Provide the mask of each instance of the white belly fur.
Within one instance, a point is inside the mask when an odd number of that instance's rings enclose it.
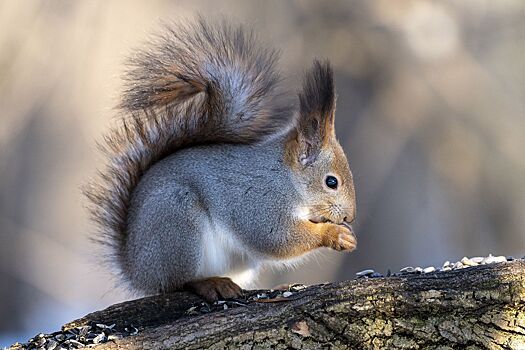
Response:
[[[259,263],[239,241],[235,239],[233,234],[227,226],[221,223],[216,222],[210,223],[204,223],[202,241],[202,254],[197,272],[197,278],[204,278],[218,276],[224,276],[232,278],[233,281],[242,287],[248,288],[256,276]]]
[[[293,269],[305,262],[316,257],[320,250],[318,249],[298,257],[284,260],[279,260],[269,257],[263,257],[256,253],[252,252],[237,239],[235,237],[232,231],[224,224],[217,222],[206,222],[203,228],[202,256],[197,272],[197,278],[204,278],[218,276],[229,277],[240,286],[244,288],[250,288],[255,286],[255,279],[262,268],[281,269]]]

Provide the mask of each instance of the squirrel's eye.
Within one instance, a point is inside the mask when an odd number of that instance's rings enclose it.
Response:
[[[335,189],[336,189],[338,185],[338,181],[336,177],[332,176],[327,176],[325,180],[326,185],[330,188]]]

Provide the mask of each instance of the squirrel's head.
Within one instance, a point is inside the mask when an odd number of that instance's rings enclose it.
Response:
[[[351,172],[345,155],[335,136],[334,122],[336,97],[332,70],[328,62],[322,63],[315,60],[313,67],[305,76],[302,89],[299,95],[300,108],[296,127],[290,132],[286,148],[286,161],[292,169],[298,189],[303,195],[304,201],[298,209],[299,215],[317,223],[331,222],[337,224],[350,224],[355,218],[356,205],[354,186]]]

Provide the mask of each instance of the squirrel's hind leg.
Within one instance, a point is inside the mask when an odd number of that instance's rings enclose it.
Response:
[[[206,220],[206,215],[199,203],[197,195],[186,188],[175,183],[166,183],[163,188],[150,190],[149,182],[142,183],[133,200],[129,218],[128,233],[126,248],[126,258],[127,276],[133,287],[148,294],[176,291],[182,289],[185,283],[197,278],[201,255],[201,247],[203,240],[202,222]]]
[[[211,302],[218,300],[241,296],[241,288],[228,277],[206,277],[228,271],[221,271],[227,256],[219,256],[218,251],[212,249],[211,256],[206,256],[205,241],[210,241],[216,248],[218,244],[210,234],[210,225],[206,224],[208,216],[197,195],[189,189],[174,182],[169,182],[160,190],[151,190],[147,180],[136,194],[132,204],[134,209],[131,213],[127,249],[127,265],[131,266],[129,278],[133,286],[148,293],[188,290]]]

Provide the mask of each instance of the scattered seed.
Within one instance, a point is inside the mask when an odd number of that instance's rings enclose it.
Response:
[[[410,266],[408,266],[403,268],[399,271],[402,273],[413,273],[414,271],[414,267]]]
[[[460,269],[464,267],[462,263],[461,262],[457,262],[453,264],[453,269]]]
[[[47,343],[46,350],[53,350],[58,346],[58,342],[55,341],[51,339],[49,339]]]
[[[198,314],[198,312],[196,311],[198,307],[197,306],[194,306],[190,307],[188,310],[187,309],[185,313],[188,315]]]
[[[122,336],[121,335],[111,334],[113,335],[109,335],[107,338],[108,341],[112,341],[117,340],[122,338]]]
[[[103,340],[106,340],[106,337],[104,333],[101,333],[98,335],[92,340],[94,344],[97,344],[105,341]]]
[[[303,290],[307,288],[305,285],[299,284],[295,284],[290,287],[291,292],[292,291],[294,291],[294,292]]]
[[[358,277],[362,277],[370,275],[374,273],[375,271],[371,269],[367,269],[356,273],[356,274]]]
[[[125,331],[129,333],[129,335],[136,335],[138,333],[138,329],[136,327],[130,326],[125,328]],[[211,310],[208,311],[211,312]]]
[[[483,260],[483,264],[490,264],[495,263],[506,262],[507,260],[505,256],[495,256],[489,255],[489,257],[488,257]]]
[[[464,265],[467,266],[476,266],[479,264],[466,257],[463,257],[460,262]]]
[[[86,347],[85,346],[85,345],[81,343],[80,342],[73,339],[67,341],[69,342],[69,343],[78,348]]]
[[[117,340],[122,339],[122,336],[118,334],[110,334],[112,335],[108,336],[108,341],[113,340]]]
[[[424,268],[422,272],[426,274],[428,273],[432,273],[432,272],[436,271],[435,267],[431,266]]]

